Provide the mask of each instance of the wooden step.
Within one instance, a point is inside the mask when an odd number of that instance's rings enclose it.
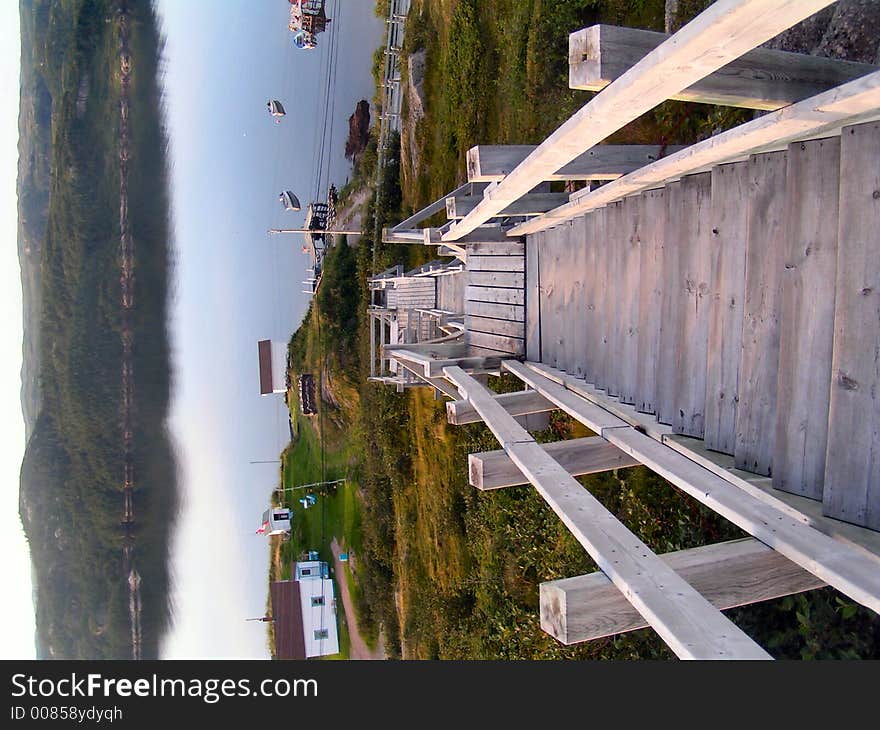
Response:
[[[736,417],[736,440],[734,454],[737,468],[766,476],[771,474],[776,416],[776,395],[778,356],[780,290],[784,233],[783,228],[787,158],[786,151],[752,156],[749,161],[749,207],[742,351],[739,382],[739,399]]]
[[[685,177],[681,182],[682,199],[678,218],[667,231],[673,235],[672,241],[679,246],[677,277],[671,282],[675,288],[670,292],[676,299],[673,315],[681,319],[676,328],[677,338],[676,342],[677,366],[674,371],[672,426],[674,433],[703,438],[706,385],[706,350],[709,304],[711,299],[710,280],[710,236],[711,174],[705,173]]]
[[[662,308],[662,245],[665,225],[666,197],[665,191],[661,189],[642,194],[640,235],[641,239],[640,262],[640,285],[637,377],[635,406],[637,410],[646,413],[655,413],[656,376]]]
[[[740,365],[742,345],[743,307],[745,283],[746,246],[748,222],[748,186],[749,162],[718,166],[712,170],[711,239],[711,273],[707,351],[706,410],[704,438],[707,448],[730,455],[734,454]]]
[[[776,408],[777,412],[773,462],[773,484],[775,488],[819,500],[823,491],[830,391],[837,251],[839,194],[840,139],[826,139],[793,144],[788,148],[787,197],[784,223],[785,247],[781,279],[782,284],[779,331],[779,358]]]
[[[603,386],[607,394],[615,397],[619,395],[620,339],[620,326],[619,313],[621,297],[625,295],[620,286],[620,274],[622,258],[622,242],[624,228],[623,211],[623,202],[617,202],[606,207],[606,234],[601,248],[606,280],[604,304],[603,327],[605,344],[603,366]]]
[[[593,330],[587,340],[593,347],[592,377],[587,379],[599,388],[605,388],[605,360],[606,346],[605,325],[607,309],[606,293],[608,288],[607,259],[607,208],[602,208],[591,212],[588,225],[588,235],[593,239],[594,270],[593,279],[595,283],[593,299],[594,307],[591,316]]]
[[[677,315],[676,300],[673,294],[679,270],[678,258],[680,249],[676,238],[682,202],[681,182],[674,182],[665,187],[666,207],[662,221],[662,241],[660,253],[661,265],[661,276],[659,282],[659,299],[661,303],[661,315],[658,345],[658,354],[655,387],[655,405],[658,422],[671,425],[675,408],[674,399],[674,381],[677,364],[677,350],[679,319]]]
[[[618,332],[620,401],[627,404],[634,404],[637,398],[638,377],[639,307],[641,288],[640,276],[641,268],[641,235],[644,227],[641,221],[642,211],[641,196],[633,196],[623,200],[623,218],[624,226],[620,242],[621,256],[621,267],[619,285],[622,294],[619,307],[620,323]]]
[[[841,140],[839,232],[829,421],[823,501],[825,515],[880,530],[880,354],[880,244],[880,123],[870,123],[844,129]]]

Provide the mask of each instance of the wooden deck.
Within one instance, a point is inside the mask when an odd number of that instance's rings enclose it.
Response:
[[[704,440],[706,448],[733,456],[738,469],[772,478],[775,489],[822,501],[824,515],[880,531],[880,256],[880,123],[846,127],[840,137],[791,144],[787,150],[752,156],[746,161],[721,166],[601,208],[562,225],[526,237],[526,356],[581,378],[672,428],[673,433]]]

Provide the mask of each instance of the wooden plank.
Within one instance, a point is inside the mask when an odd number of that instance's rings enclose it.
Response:
[[[736,420],[736,439],[734,453],[737,467],[762,475],[771,475],[774,448],[779,338],[778,324],[779,310],[779,293],[784,245],[784,218],[787,154],[783,152],[754,156],[749,162],[749,209],[742,349]]]
[[[630,427],[609,427],[602,425],[614,416],[533,370],[533,365],[507,360],[504,367],[589,428],[740,528],[859,603],[880,613],[880,557],[831,538],[736,485],[640,431]]]
[[[794,144],[788,149],[787,194],[783,228],[785,232],[781,285],[778,369],[773,474],[775,488],[817,499],[822,499],[825,471],[832,360],[839,197],[839,176],[833,173],[840,169],[840,140],[835,138]]]
[[[555,406],[542,396],[533,390],[527,390],[510,393],[500,394],[495,397],[497,401],[509,413],[514,416],[518,416],[555,410]],[[454,400],[446,404],[448,423],[455,425],[463,425],[482,421],[480,416],[469,402],[465,400]]]
[[[706,406],[704,439],[708,448],[732,455],[735,447],[736,417],[742,338],[746,248],[748,224],[748,180],[749,164],[745,162],[715,167],[712,172],[711,227],[711,273],[707,351]]]
[[[620,376],[620,402],[634,405],[637,396],[639,323],[639,302],[642,285],[640,280],[641,246],[641,201],[639,197],[633,197],[623,200],[623,235],[620,242],[621,250],[621,267],[619,284],[621,295],[619,302],[620,331],[620,359],[618,365]]]
[[[620,371],[622,336],[621,331],[621,271],[623,256],[623,240],[625,228],[622,203],[613,203],[606,208],[606,238],[603,253],[606,276],[604,311],[604,335],[605,342],[603,366],[603,376],[604,388],[610,396],[618,396],[620,392]]]
[[[541,445],[545,452],[557,462],[572,476],[577,476],[636,466],[638,462],[601,438],[594,436],[550,443]],[[528,480],[503,450],[469,454],[469,479],[471,486],[484,491],[527,484]]]
[[[726,609],[755,603],[823,587],[825,583],[753,538],[738,540],[664,554],[659,557],[717,608]],[[540,612],[542,629],[562,643],[568,645],[645,628],[647,624],[606,577],[600,572],[540,583]]]
[[[880,220],[880,124],[868,124],[845,130],[841,140],[840,215],[828,446],[825,471],[824,513],[833,517],[880,530],[880,353],[880,258],[877,245]]]
[[[478,347],[496,351],[507,354],[511,356],[520,356],[524,354],[524,340],[521,338],[510,337],[475,331],[467,333],[469,344]]]
[[[669,98],[678,100],[765,110],[774,110],[802,100],[877,70],[875,66],[809,55],[762,48],[756,48]],[[600,91],[625,73],[645,56],[669,38],[667,34],[645,30],[605,25],[595,25],[569,35],[569,87],[575,89]]]
[[[587,379],[599,388],[604,388],[605,383],[604,374],[605,351],[606,349],[604,324],[607,316],[606,307],[607,272],[607,210],[604,208],[591,212],[588,221],[588,234],[592,239],[591,253],[593,264],[592,279],[594,283],[593,304],[589,317],[592,329],[588,334],[588,345],[594,353],[591,357],[590,364],[591,371],[587,373]]]
[[[525,301],[525,293],[524,289],[516,289],[485,287],[468,286],[465,293],[466,300],[505,304],[524,305]]]
[[[569,196],[564,193],[551,193],[530,193],[512,202],[501,211],[496,217],[539,215],[567,202]],[[483,195],[460,195],[460,196],[446,198],[446,209],[447,219],[454,220],[463,218],[475,209],[483,200]]]
[[[525,320],[523,306],[492,303],[488,302],[479,302],[468,300],[465,303],[465,314],[482,317],[486,317],[521,322]]]
[[[469,243],[466,248],[468,255],[478,255],[482,256],[491,255],[514,255],[523,256],[525,252],[525,242],[512,240],[510,241]]]
[[[509,203],[525,195],[536,184],[650,109],[829,4],[834,0],[719,0],[645,57],[629,71],[593,98],[541,144],[531,155],[493,189],[487,190],[484,199],[473,211],[444,234],[444,241],[455,241],[506,208]]]
[[[575,230],[575,221],[571,221],[548,232],[548,238],[552,240],[552,250],[554,254],[555,267],[554,286],[557,293],[553,316],[555,317],[559,334],[559,345],[558,366],[569,372],[573,370],[577,359],[575,348],[577,319],[575,299],[581,284],[581,276],[575,263],[578,234]]]
[[[666,155],[681,150],[683,146],[661,145],[621,145],[599,144],[580,155],[571,162],[549,175],[548,180],[611,180],[633,171]],[[536,149],[537,145],[478,145],[467,151],[467,168],[469,182],[498,182],[510,173]]]
[[[526,285],[524,290],[525,296],[525,315],[527,328],[525,342],[526,354],[529,359],[538,361],[542,360],[541,331],[541,289],[539,256],[540,258],[540,247],[537,240],[538,236],[531,236],[526,238]]]
[[[587,312],[587,295],[586,291],[587,265],[586,220],[582,217],[572,220],[569,238],[570,261],[573,274],[573,284],[569,307],[570,313],[566,318],[568,325],[567,371],[579,377],[584,376],[587,343],[584,319]]]
[[[525,263],[523,256],[468,256],[467,266],[469,271],[482,271],[515,272],[520,273],[524,272]]]
[[[467,281],[469,285],[474,286],[502,287],[511,288],[523,288],[525,278],[523,273],[519,272],[485,271],[474,271],[468,270],[467,275]]]
[[[525,335],[525,322],[498,319],[469,315],[465,315],[465,327],[470,332],[480,332],[524,339]]]
[[[711,193],[711,175],[706,173],[682,178],[681,185],[683,197],[681,210],[679,248],[679,303],[678,314],[680,322],[676,347],[677,363],[674,373],[672,428],[677,433],[702,438],[704,431],[704,414],[705,410],[708,316],[711,291],[709,286],[711,234],[710,217]]]
[[[641,244],[638,353],[635,407],[643,413],[655,413],[656,371],[659,353],[660,326],[663,302],[662,291],[662,247],[666,221],[666,193],[662,190],[644,192],[642,203],[642,224],[640,228]]]
[[[462,391],[478,411],[510,457],[603,571],[677,655],[683,658],[768,658],[767,654],[701,596],[611,514],[552,458],[498,405],[487,391],[459,368],[450,367],[445,370],[446,377]]]
[[[584,303],[582,329],[584,337],[583,356],[583,364],[579,376],[585,378],[591,382],[595,382],[597,363],[600,358],[600,327],[599,312],[597,308],[600,295],[597,259],[597,252],[599,245],[597,238],[599,234],[597,214],[594,213],[583,217],[584,225],[584,244],[582,274],[584,278],[583,297]]]
[[[560,296],[557,277],[559,252],[558,248],[555,244],[555,236],[552,231],[546,231],[537,239],[541,250],[540,265],[541,295],[541,331],[542,359],[558,367],[561,354],[561,338],[559,313],[561,309],[559,302]]]
[[[678,311],[679,303],[679,261],[680,249],[679,245],[683,199],[680,181],[667,186],[665,191],[666,209],[660,252],[662,276],[659,283],[661,287],[661,307],[660,328],[658,342],[658,356],[655,375],[655,407],[658,421],[665,424],[672,424],[675,406],[674,400],[675,372],[677,365],[676,345],[679,339],[680,320]]]
[[[700,142],[591,191],[584,190],[573,193],[568,204],[512,228],[507,232],[513,236],[534,233],[629,195],[660,186],[686,175],[709,170],[715,165],[743,160],[753,153],[785,150],[790,142],[839,135],[841,128],[846,125],[877,119],[880,106],[880,72],[876,72],[844,85],[758,118]]]

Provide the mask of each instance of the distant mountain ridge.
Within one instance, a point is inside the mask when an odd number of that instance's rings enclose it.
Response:
[[[170,395],[170,353],[167,328],[170,240],[167,146],[157,77],[162,45],[150,0],[20,0],[22,52],[19,163],[19,252],[24,300],[22,409],[26,420],[27,444],[21,470],[20,513],[31,550],[36,598],[37,652],[43,658],[110,659],[155,658],[168,620],[168,546],[177,504],[176,464],[166,425]]]

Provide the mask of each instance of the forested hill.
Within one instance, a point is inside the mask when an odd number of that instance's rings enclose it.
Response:
[[[167,319],[170,237],[166,150],[158,72],[162,44],[150,0],[20,0],[22,54],[19,162],[19,247],[25,303],[25,332],[22,401],[29,437],[21,470],[20,513],[30,546],[35,577],[38,656],[57,658],[153,658],[168,620],[168,545],[176,503],[176,468],[166,426],[170,386]]]

